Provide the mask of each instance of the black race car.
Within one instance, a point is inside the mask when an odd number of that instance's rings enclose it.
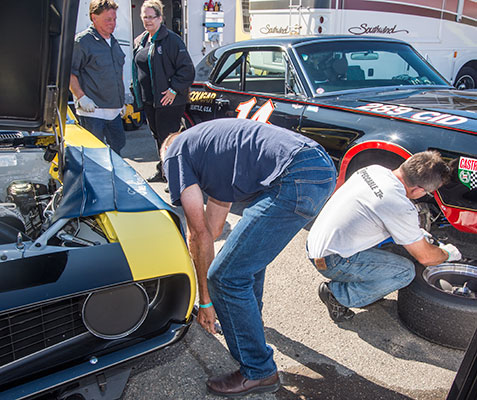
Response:
[[[186,124],[196,124],[202,121],[223,117],[248,118],[281,126],[310,137],[322,144],[333,158],[339,172],[338,186],[359,168],[373,164],[394,168],[412,154],[429,149],[436,149],[453,164],[454,180],[418,204],[422,226],[443,240],[451,241],[463,250],[465,258],[462,262],[419,271],[417,281],[399,296],[399,312],[404,322],[415,332],[438,343],[459,348],[466,347],[477,324],[477,252],[475,245],[477,230],[477,91],[457,91],[420,55],[407,43],[395,39],[348,36],[325,36],[316,37],[290,37],[261,39],[240,42],[218,48],[206,55],[196,68],[196,76],[185,118]],[[415,306],[421,299],[425,291],[426,307]],[[443,317],[438,324],[431,322],[440,312]],[[409,294],[417,284],[414,294]]]

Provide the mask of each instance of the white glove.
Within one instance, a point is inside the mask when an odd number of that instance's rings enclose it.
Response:
[[[122,119],[126,114],[127,112],[127,105],[123,105],[123,106],[120,111],[120,115]]]
[[[438,247],[445,251],[449,254],[447,261],[456,261],[461,260],[462,256],[460,252],[454,245],[450,244],[446,244],[440,243]]]
[[[420,228],[421,232],[423,233],[424,237],[428,243],[432,243],[433,242],[432,235],[424,229],[422,228]]]
[[[81,109],[82,108],[84,111],[89,112],[94,112],[95,108],[97,108],[97,106],[92,99],[91,99],[85,95],[78,99],[78,103]]]

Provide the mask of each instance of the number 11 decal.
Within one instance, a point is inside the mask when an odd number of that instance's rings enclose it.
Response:
[[[253,115],[250,119],[261,122],[268,123],[268,120],[273,112],[275,108],[270,98],[269,100],[262,105]],[[238,113],[237,118],[246,119],[253,108],[257,102],[255,97],[247,101],[240,103],[237,107],[235,111],[239,112]]]

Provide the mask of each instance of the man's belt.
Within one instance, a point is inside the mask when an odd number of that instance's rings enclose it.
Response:
[[[318,271],[319,270],[326,270],[327,268],[327,267],[326,263],[325,258],[317,258],[313,259],[314,264]]]

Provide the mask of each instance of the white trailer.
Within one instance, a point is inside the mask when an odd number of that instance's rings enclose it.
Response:
[[[231,43],[248,38],[247,34],[249,20],[248,11],[248,1],[234,0],[213,0],[214,6],[216,2],[220,3],[220,11],[209,12],[204,10],[206,0],[162,0],[164,7],[164,22],[168,28],[180,35],[184,41],[195,65],[213,48],[223,44]],[[133,31],[135,37],[144,30],[140,16],[140,10],[143,0],[132,0],[132,9]],[[213,25],[224,25],[217,28],[217,34],[207,31],[206,20]],[[246,4],[242,11],[242,3]],[[211,27],[209,31],[215,28]]]
[[[382,36],[398,38],[410,43],[447,79],[457,87],[470,89],[477,87],[477,0],[403,0],[397,1],[361,0],[250,0],[250,30],[252,38],[281,35],[302,35],[347,34],[362,36]]]

